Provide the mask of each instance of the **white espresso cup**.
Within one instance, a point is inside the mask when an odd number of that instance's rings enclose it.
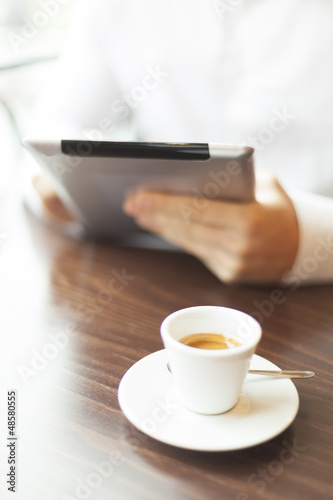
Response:
[[[178,391],[181,402],[188,409],[201,414],[218,414],[226,412],[235,406],[239,398],[246,375],[248,371],[250,360],[261,338],[262,331],[259,323],[250,316],[240,311],[226,307],[212,306],[197,306],[176,311],[165,318],[161,325],[161,337],[166,349],[174,382]],[[197,333],[210,333],[219,334],[237,340],[240,345],[224,349],[206,349],[189,346],[179,342],[183,337]]]

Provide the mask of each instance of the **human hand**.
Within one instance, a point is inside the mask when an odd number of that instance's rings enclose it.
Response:
[[[52,183],[44,176],[39,174],[32,177],[32,183],[38,194],[42,203],[43,208],[47,217],[60,222],[70,222],[74,220],[73,216],[71,215],[61,201],[53,187]]]
[[[138,225],[162,237],[200,259],[221,281],[228,283],[250,283],[261,284],[278,282],[284,273],[292,267],[297,252],[299,235],[296,214],[291,200],[276,179],[270,176],[257,178],[256,196],[254,201],[245,203],[228,202],[219,200],[176,195],[141,190],[126,200],[123,208],[126,214],[134,217]]]

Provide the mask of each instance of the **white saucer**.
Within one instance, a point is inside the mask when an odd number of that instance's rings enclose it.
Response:
[[[126,372],[119,385],[118,398],[121,409],[130,422],[138,429],[154,439],[180,448],[203,451],[225,451],[242,449],[263,443],[279,434],[291,424],[297,413],[299,405],[299,398],[296,388],[290,380],[249,374],[246,379],[240,399],[234,408],[228,412],[220,415],[207,416],[192,412],[183,407],[179,401],[172,377],[166,366],[167,354],[165,350],[160,350],[141,359]],[[252,369],[280,369],[264,358],[254,355],[251,364]]]

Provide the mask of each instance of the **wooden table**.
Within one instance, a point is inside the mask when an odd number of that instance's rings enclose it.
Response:
[[[25,210],[19,200],[13,197],[1,207],[0,230],[1,335],[1,471],[8,472],[7,392],[16,390],[17,440],[13,448],[16,460],[16,481],[17,499],[70,500],[81,498],[127,500],[168,499],[298,500],[332,499],[332,396],[333,286],[318,286],[283,290],[281,303],[272,305],[272,288],[224,286],[195,259],[182,253],[116,247],[109,244],[72,241],[46,227]],[[129,423],[119,408],[117,394],[120,378],[135,362],[162,347],[159,331],[161,320],[174,310],[200,304],[223,305],[262,315],[263,337],[257,353],[286,369],[313,369],[317,375],[312,379],[295,381],[300,397],[300,408],[295,421],[282,434],[263,444],[239,451],[214,453],[183,450],[156,441],[137,430]],[[1,474],[1,498],[15,498],[7,490],[6,479]]]

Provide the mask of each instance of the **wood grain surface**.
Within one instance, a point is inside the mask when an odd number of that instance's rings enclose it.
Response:
[[[25,210],[15,197],[1,211],[0,232],[8,235],[0,242],[1,318],[1,443],[2,465],[6,473],[6,412],[7,390],[17,390],[17,456],[18,462],[17,499],[70,500],[82,498],[126,500],[173,499],[178,500],[225,499],[244,500],[327,499],[333,497],[332,476],[332,404],[333,286],[314,286],[294,289],[222,285],[198,260],[182,253],[120,247],[106,243],[72,241],[44,225]],[[119,408],[117,394],[120,379],[135,362],[162,347],[159,330],[162,320],[171,312],[184,307],[203,304],[220,305],[238,308],[259,318],[263,327],[263,338],[256,352],[285,369],[310,369],[316,372],[314,379],[294,381],[301,399],[297,418],[281,435],[261,445],[235,452],[213,453],[182,450],[156,441],[137,430],[129,423]],[[1,498],[14,498],[8,492],[3,473],[0,488]]]

